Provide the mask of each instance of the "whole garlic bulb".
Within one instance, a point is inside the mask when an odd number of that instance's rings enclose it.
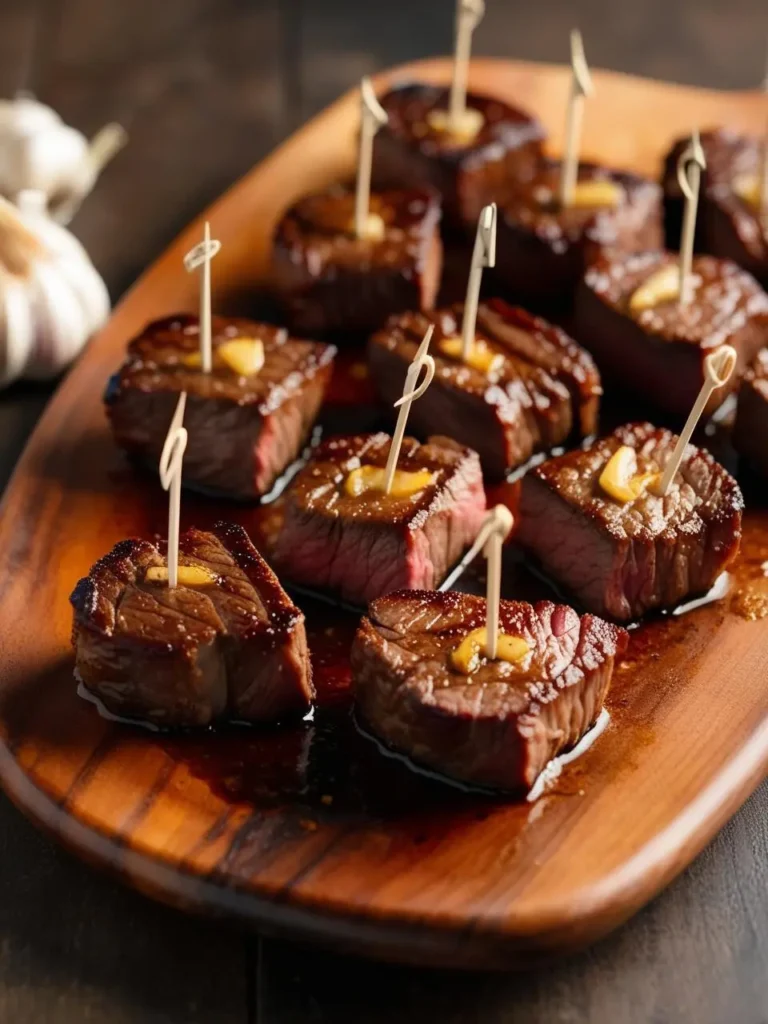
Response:
[[[82,246],[67,229],[53,221],[46,212],[44,194],[23,191],[19,197],[19,208],[0,198],[0,385],[6,385],[19,378],[47,379],[55,376],[75,358],[94,331],[103,325],[109,315],[110,303],[106,287]]]
[[[0,100],[0,194],[15,202],[20,192],[29,189],[45,194],[51,215],[60,223],[68,223],[93,187],[101,170],[126,142],[125,131],[117,124],[108,124],[89,142],[82,133],[64,123],[51,108],[27,96],[19,96],[12,100]]]

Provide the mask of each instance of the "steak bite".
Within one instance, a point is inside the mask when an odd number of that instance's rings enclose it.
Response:
[[[471,675],[457,670],[452,655],[467,633],[486,624],[486,599],[454,592],[398,592],[373,601],[356,634],[351,657],[356,708],[366,725],[388,745],[423,765],[463,782],[511,791],[528,790],[551,758],[575,745],[596,721],[609,688],[615,660],[622,656],[627,644],[626,631],[590,615],[580,617],[570,608],[545,601],[533,605],[517,601],[500,602],[500,631],[523,639],[529,650],[518,664],[482,659]]]
[[[284,470],[301,453],[318,413],[331,376],[335,348],[326,344],[292,339],[284,329],[242,319],[212,317],[212,369],[208,375],[200,370],[198,317],[183,314],[151,322],[128,346],[126,361],[110,383],[105,396],[106,409],[117,444],[142,461],[157,465],[180,392],[187,391],[185,422],[189,437],[184,462],[184,484],[238,498],[253,499],[267,493]],[[264,363],[254,372],[238,364],[254,340],[261,343]]]
[[[386,494],[380,489],[369,489],[356,494],[351,475],[385,468],[391,440],[387,434],[377,434],[335,438],[321,444],[285,491],[285,520],[278,539],[275,560],[287,579],[328,592],[359,606],[394,589],[437,588],[467,547],[474,541],[486,508],[479,457],[473,452],[438,437],[423,445],[410,438],[404,438],[398,462],[398,473],[419,474],[409,479],[420,482],[418,489],[408,493],[408,487]]]
[[[677,436],[646,423],[624,426],[586,449],[573,451],[537,466],[523,480],[517,539],[535,558],[549,577],[567,589],[586,610],[623,622],[635,620],[651,610],[670,608],[689,598],[705,594],[734,559],[740,545],[743,498],[737,483],[708,453],[689,444],[671,488],[663,499],[654,492],[653,477],[662,472],[674,449]],[[601,483],[601,477],[613,455],[624,445],[633,450],[637,466],[633,479],[641,485],[632,500],[617,500]]]
[[[450,89],[421,83],[407,83],[394,88],[379,99],[388,116],[388,123],[381,128],[374,140],[374,180],[381,187],[433,187],[441,194],[447,224],[474,229],[483,206],[494,199],[510,180],[526,179],[532,176],[541,157],[545,132],[539,121],[525,112],[495,99],[475,94],[466,95],[467,109],[480,113],[482,121],[475,137],[458,137],[445,128]]]
[[[768,349],[764,349],[758,355],[754,363],[744,375],[739,392],[737,411],[733,434],[733,444],[737,451],[756,469],[768,477]]]
[[[391,314],[408,309],[432,309],[439,285],[442,265],[442,247],[439,234],[440,204],[436,192],[414,188],[375,193],[370,196],[370,216],[378,219],[382,235],[358,239],[354,232],[354,193],[339,186],[303,199],[285,213],[276,230],[273,253],[273,283],[289,324],[298,332],[311,334],[372,332]]]
[[[74,611],[73,641],[78,677],[112,714],[149,721],[156,726],[204,726],[223,718],[263,723],[306,711],[314,695],[302,612],[294,606],[241,527],[218,523],[210,533],[192,529],[181,535],[179,545],[179,586],[168,588],[166,558],[153,544],[142,540],[125,540],[93,566],[88,576],[80,580],[70,598]]]
[[[690,301],[682,307],[676,297],[665,298],[649,307],[636,300],[640,287],[665,268],[675,268],[679,258],[673,253],[653,252],[633,255],[607,255],[590,267],[578,292],[574,314],[574,335],[592,352],[601,371],[669,413],[683,418],[690,410],[703,383],[703,361],[712,350],[727,343],[737,351],[737,366],[729,384],[714,391],[707,405],[705,415],[713,413],[737,385],[742,372],[768,340],[768,296],[751,276],[730,262],[702,255],[693,259]]]
[[[596,432],[601,390],[600,379],[591,357],[558,327],[495,298],[478,307],[475,349],[477,362],[463,363],[459,352],[463,306],[459,305],[431,314],[408,313],[390,319],[384,329],[372,337],[369,346],[370,374],[383,400],[392,405],[402,393],[406,374],[430,322],[436,324],[431,349],[436,366],[435,376],[425,395],[410,408],[409,423],[417,434],[426,435],[442,430],[479,453],[484,472],[491,478],[500,478],[535,454],[563,444],[570,436],[586,436]]]
[[[561,169],[560,162],[545,161],[535,178],[512,186],[506,196],[499,200],[496,277],[505,295],[535,308],[568,308],[572,302],[574,292],[587,267],[606,249],[628,252],[659,248],[662,244],[661,193],[658,185],[636,175],[583,163],[579,165],[573,203],[566,208],[561,207],[558,197]]]
[[[741,135],[727,128],[718,128],[701,133],[700,140],[707,166],[702,172],[695,236],[695,249],[718,257],[731,259],[754,275],[765,285],[768,280],[768,247],[753,204],[739,194],[748,185],[747,192],[755,186],[761,168],[762,146],[757,139]],[[677,175],[678,160],[690,143],[690,137],[676,140],[665,159],[662,179],[667,247],[677,249],[680,243],[685,202]]]

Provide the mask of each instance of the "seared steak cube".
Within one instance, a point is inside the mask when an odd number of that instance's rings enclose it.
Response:
[[[576,287],[590,263],[605,249],[627,252],[658,248],[662,244],[661,193],[658,185],[635,175],[584,163],[579,166],[577,188],[583,190],[580,200],[567,208],[560,207],[558,196],[561,168],[559,163],[547,160],[533,179],[510,188],[508,196],[499,201],[496,278],[505,296],[538,309],[570,307]]]
[[[471,93],[467,95],[467,107],[482,114],[482,126],[473,138],[459,138],[435,125],[432,117],[447,114],[449,93],[448,88],[418,83],[408,83],[391,89],[380,101],[390,120],[375,137],[373,168],[375,181],[382,187],[433,187],[441,194],[447,222],[454,227],[467,226],[473,233],[482,207],[494,199],[509,180],[532,177],[541,156],[544,130],[537,118],[497,100]]]
[[[442,264],[442,247],[439,234],[440,207],[438,194],[422,189],[395,190],[371,195],[369,212],[383,222],[383,236],[358,239],[354,233],[354,194],[339,186],[303,199],[284,214],[276,230],[273,254],[273,284],[290,326],[298,332],[312,335],[333,332],[351,334],[376,330],[390,314],[409,309],[432,309],[438,289]]]
[[[500,602],[500,631],[525,640],[530,648],[520,664],[482,659],[477,670],[468,675],[454,669],[452,654],[466,634],[485,625],[486,607],[484,598],[453,592],[398,592],[372,602],[355,638],[351,657],[356,708],[365,724],[389,746],[411,757],[414,761],[463,782],[512,791],[529,789],[551,758],[575,745],[596,721],[609,687],[615,661],[624,654],[627,632],[590,615],[580,617],[570,608],[545,601],[533,605],[517,601]]]
[[[560,445],[573,435],[584,436],[596,433],[601,381],[591,357],[556,326],[494,298],[478,307],[476,344],[481,347],[483,363],[466,365],[454,349],[461,333],[462,305],[430,314],[409,313],[391,318],[383,330],[372,337],[369,347],[370,376],[385,402],[392,405],[402,393],[405,376],[430,321],[436,325],[430,349],[436,364],[435,378],[424,396],[411,407],[409,423],[413,431],[424,436],[442,430],[479,453],[485,474],[498,479],[536,453]]]
[[[179,585],[171,590],[166,581],[151,578],[166,567],[165,555],[147,540],[122,541],[77,584],[70,599],[74,609],[73,639],[77,672],[83,684],[114,714],[148,721],[157,726],[203,726],[224,718],[264,723],[307,710],[313,694],[303,615],[292,603],[241,527],[219,523],[211,533],[192,529],[181,535],[179,547]],[[184,583],[190,569],[197,577]]]
[[[650,308],[634,308],[632,298],[641,285],[663,268],[677,263],[677,254],[652,252],[628,256],[607,256],[599,260],[587,273],[577,295],[573,328],[576,338],[592,352],[601,371],[665,411],[682,418],[688,414],[703,384],[703,362],[711,350],[726,343],[734,347],[738,356],[737,368],[728,384],[713,392],[704,414],[713,413],[737,385],[742,372],[768,340],[768,296],[751,276],[730,262],[703,256],[693,258],[691,300],[682,307],[676,298],[664,300]]]
[[[700,139],[707,166],[702,172],[695,238],[697,251],[732,260],[746,269],[765,285],[768,280],[768,247],[753,208],[736,194],[739,180],[759,176],[762,159],[762,145],[757,139],[744,136],[729,129],[719,128],[701,133]],[[671,249],[679,249],[685,203],[677,175],[677,164],[680,156],[690,143],[689,136],[675,141],[665,160],[662,180],[667,246]]]
[[[625,426],[585,450],[576,450],[545,462],[528,473],[523,482],[517,537],[553,580],[567,589],[589,611],[622,622],[635,620],[653,609],[671,608],[687,599],[705,594],[736,556],[740,543],[743,500],[738,484],[708,452],[689,445],[668,494],[661,498],[650,485],[631,501],[621,503],[600,487],[600,476],[611,458],[622,445],[635,451],[638,475],[663,471],[678,439],[674,434],[646,423]]]
[[[759,353],[752,367],[745,373],[739,392],[737,412],[733,435],[733,442],[736,449],[750,464],[764,475],[768,477],[768,348]]]
[[[276,562],[289,580],[335,594],[348,602],[363,605],[376,596],[401,588],[436,588],[475,538],[486,508],[479,457],[475,453],[438,438],[423,445],[409,438],[404,438],[397,469],[409,473],[425,472],[425,486],[409,496],[386,495],[382,490],[369,490],[353,496],[346,486],[351,472],[361,467],[385,468],[391,440],[385,433],[331,439],[319,446],[285,492],[285,520],[277,542]]]
[[[248,500],[267,493],[284,470],[300,454],[317,416],[331,376],[335,349],[325,344],[291,338],[284,329],[242,319],[212,318],[212,371],[207,375],[200,370],[198,318],[184,314],[152,322],[128,346],[126,361],[110,383],[104,400],[116,442],[130,454],[156,467],[180,393],[187,391],[185,422],[189,437],[184,462],[184,484]],[[263,365],[256,373],[242,375],[222,357],[223,346],[240,339],[260,340],[263,346]]]

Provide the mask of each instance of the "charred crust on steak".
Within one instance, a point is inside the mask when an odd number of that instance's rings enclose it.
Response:
[[[381,218],[384,228],[383,238],[356,238],[354,231],[354,192],[337,184],[326,191],[304,197],[284,214],[276,227],[273,250],[273,284],[287,316],[297,330],[315,333],[368,331],[376,328],[392,313],[409,308],[432,308],[442,268],[442,249],[438,229],[441,211],[439,195],[432,189],[410,188],[371,193],[370,213]]]
[[[387,744],[443,774],[466,782],[508,790],[528,789],[550,759],[575,744],[597,719],[608,689],[615,661],[625,653],[628,637],[624,630],[590,615],[579,617],[571,608],[545,601],[533,605],[516,601],[500,602],[500,629],[506,634],[522,637],[531,647],[523,667],[502,662],[484,662],[470,677],[451,668],[451,652],[466,634],[486,623],[486,604],[484,598],[451,592],[409,591],[374,600],[360,626],[352,650],[353,687],[358,713],[369,728]]]
[[[250,501],[268,492],[286,468],[299,456],[312,428],[331,377],[336,349],[328,344],[291,338],[285,329],[240,318],[212,317],[212,370],[208,374],[189,362],[199,354],[199,318],[185,313],[152,322],[129,343],[125,363],[109,383],[104,399],[116,443],[143,464],[157,465],[180,391],[188,392],[185,421],[189,437],[184,463],[183,485]],[[256,374],[238,375],[217,353],[220,346],[242,337],[262,340],[265,360]]]
[[[689,444],[669,492],[663,498],[649,488],[629,503],[614,501],[599,485],[599,476],[612,455],[623,445],[635,449],[638,473],[663,471],[677,441],[675,434],[647,423],[634,423],[622,427],[583,450],[573,451],[550,460],[533,469],[524,480],[517,537],[551,576],[566,587],[591,611],[628,622],[652,609],[670,607],[691,596],[707,592],[738,554],[744,498],[736,481],[708,452]]]
[[[284,521],[277,540],[275,562],[287,579],[339,597],[358,606],[379,595],[398,589],[437,587],[476,536],[485,514],[486,502],[478,454],[456,444],[436,438],[423,445],[410,438],[404,438],[397,468],[407,471],[429,470],[432,482],[421,491],[407,497],[368,490],[357,497],[346,493],[345,482],[350,472],[363,464],[384,468],[392,439],[382,433],[331,439],[318,446],[307,465],[294,478],[284,495]]]
[[[695,256],[692,267],[694,286],[691,301],[682,307],[677,301],[665,301],[650,309],[632,310],[630,303],[633,294],[650,276],[662,268],[679,262],[677,254],[669,252],[649,252],[624,256],[610,256],[599,259],[586,273],[585,284],[600,300],[618,313],[635,321],[649,334],[665,342],[699,347],[706,352],[727,343],[733,344],[734,335],[749,321],[759,317],[764,324],[768,341],[768,296],[751,276],[733,263],[708,256]]]
[[[264,721],[306,709],[313,695],[303,613],[294,605],[240,526],[218,522],[209,533],[192,528],[179,537],[180,566],[199,566],[212,574],[213,584],[202,589],[180,585],[174,589],[146,580],[148,569],[166,564],[164,548],[139,539],[123,540],[93,566],[88,575],[79,581],[70,598],[74,614],[73,641],[79,678],[110,710],[168,725],[201,725],[223,716]]]
[[[631,307],[631,298],[638,288],[655,273],[678,262],[676,253],[652,252],[626,255],[610,254],[597,259],[587,272],[577,295],[573,332],[590,349],[602,370],[661,407],[681,417],[688,413],[703,382],[703,361],[710,351],[726,343],[737,349],[737,369],[728,385],[713,392],[704,414],[710,415],[737,385],[741,373],[768,339],[768,296],[750,274],[731,262],[708,256],[694,256],[692,268],[693,287],[691,301],[682,307],[676,300],[666,300],[651,308],[636,310]]]
[[[760,167],[761,147],[757,139],[745,136],[731,129],[721,127],[707,130],[699,135],[706,162],[706,168],[702,171],[699,212],[696,229],[696,247],[716,255],[724,255],[709,247],[706,208],[712,197],[732,194],[734,180],[741,175],[757,173]],[[664,160],[661,183],[664,195],[666,238],[669,249],[678,249],[681,235],[684,201],[677,174],[677,166],[679,158],[690,142],[690,136],[675,141]]]
[[[564,305],[571,300],[573,291],[588,265],[603,251],[631,252],[657,248],[662,244],[661,191],[657,184],[634,174],[587,163],[579,164],[578,183],[604,181],[615,184],[620,190],[620,201],[614,206],[573,206],[562,208],[557,199],[561,171],[559,162],[545,160],[535,178],[512,186],[500,202],[496,276],[514,293],[541,305]]]
[[[764,475],[768,476],[768,349],[764,349],[758,355],[754,362],[744,375],[739,392],[737,411],[733,434],[733,444],[737,451],[756,469]]]
[[[191,314],[178,314],[151,322],[127,346],[126,360],[115,378],[110,381],[105,398],[108,407],[119,399],[123,391],[131,389],[147,392],[170,391],[177,394],[185,390],[190,397],[234,403],[239,406],[255,406],[259,413],[266,415],[276,410],[307,381],[331,365],[337,349],[328,344],[291,338],[286,329],[242,318],[212,317],[212,370],[204,374],[199,367],[189,365],[184,360],[199,353],[200,345],[198,317]],[[266,359],[261,370],[252,376],[240,376],[215,355],[219,346],[240,337],[262,339]]]
[[[388,525],[401,525],[417,531],[422,525],[425,518],[444,508],[450,497],[447,489],[453,478],[463,470],[463,464],[477,461],[476,453],[460,446],[450,446],[439,442],[422,444],[410,437],[403,438],[397,469],[413,472],[426,469],[432,473],[432,482],[416,494],[408,497],[397,497],[370,490],[359,496],[345,494],[344,484],[349,472],[361,465],[385,468],[392,438],[384,433],[336,437],[323,442],[314,449],[310,460],[293,480],[286,494],[286,500],[308,511],[334,519],[341,518]]]
[[[384,400],[391,404],[401,393],[406,371],[429,324],[436,326],[430,348],[436,367],[436,376],[428,392],[411,410],[410,421],[417,432],[426,433],[450,423],[460,440],[478,450],[486,473],[497,477],[527,460],[535,452],[556,447],[573,435],[588,436],[596,432],[601,389],[600,376],[590,355],[557,326],[497,298],[479,305],[476,336],[502,362],[490,374],[443,354],[440,343],[461,334],[462,304],[430,314],[407,313],[390,319],[383,330],[373,336],[368,346],[372,377]]]
[[[379,99],[389,118],[374,140],[374,179],[384,187],[430,185],[441,191],[448,216],[452,222],[474,228],[474,223],[483,205],[491,200],[509,178],[527,178],[533,174],[540,158],[545,132],[540,122],[526,112],[495,99],[472,93],[467,94],[467,106],[483,115],[481,127],[474,137],[463,140],[433,127],[429,120],[433,113],[448,110],[449,88],[421,83],[404,83],[393,88]]]
[[[470,156],[478,161],[495,158],[500,146],[505,151],[519,149],[529,143],[543,141],[545,134],[542,124],[531,115],[502,101],[471,92],[466,97],[467,108],[479,111],[483,119],[480,129],[471,140],[458,140],[448,132],[433,128],[429,122],[429,115],[435,111],[447,111],[450,90],[446,87],[417,83],[406,83],[393,88],[379,99],[390,120],[378,135],[389,134],[429,157],[461,162]]]

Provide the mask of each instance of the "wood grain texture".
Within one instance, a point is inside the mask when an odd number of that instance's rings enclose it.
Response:
[[[766,673],[766,629],[710,606],[663,635],[669,642],[652,674],[629,666],[617,681],[613,710],[616,727],[565,777],[556,794],[531,807],[495,805],[478,813],[425,806],[398,820],[371,809],[322,808],[300,799],[279,804],[245,800],[204,776],[179,746],[106,723],[74,695],[67,595],[76,579],[120,537],[161,527],[165,509],[153,481],[140,481],[122,464],[106,433],[98,397],[127,337],[149,317],[194,304],[195,283],[179,271],[181,255],[201,230],[196,222],[132,291],[49,407],[24,456],[4,502],[0,534],[0,727],[0,776],[12,798],[40,823],[87,858],[123,875],[139,888],[161,898],[257,923],[267,930],[298,934],[395,959],[488,966],[518,963],[543,949],[576,947],[615,926],[671,879],[718,829],[763,775],[768,749],[765,692],[754,683]],[[355,99],[348,96],[274,154],[209,212],[223,246],[216,273],[218,308],[237,307],[264,278],[271,228],[281,209],[302,193],[347,171],[352,160]],[[585,129],[585,148],[597,157],[653,173],[670,136],[705,118],[757,130],[763,120],[761,96],[710,94],[602,74]],[[567,77],[563,70],[480,60],[473,70],[474,86],[519,101],[539,112],[557,137]],[[431,77],[446,78],[445,61],[416,69]],[[621,129],[629,118],[635,126],[631,138]]]

